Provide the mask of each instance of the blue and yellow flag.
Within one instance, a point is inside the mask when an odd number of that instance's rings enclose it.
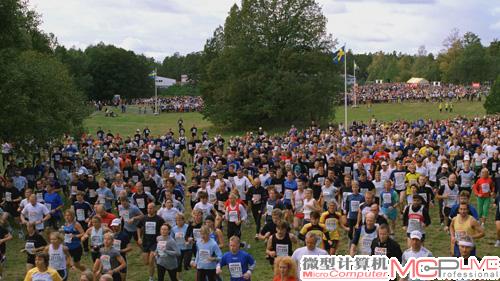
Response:
[[[344,61],[346,53],[345,52],[345,46],[344,46],[337,51],[334,54],[333,62],[336,64],[337,64]]]
[[[149,78],[155,79],[157,75],[156,70],[153,70],[149,75],[148,74]]]

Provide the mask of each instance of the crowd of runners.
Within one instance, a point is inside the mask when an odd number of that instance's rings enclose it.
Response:
[[[417,85],[405,83],[373,83],[356,87],[354,92],[351,90],[348,94],[350,104],[354,102],[355,97],[357,103],[361,104],[368,103],[391,103],[409,101],[423,101],[427,102],[446,101],[458,101],[463,100],[472,101],[476,100],[481,101],[482,97],[488,94],[490,90],[489,85],[481,85],[476,87],[448,84],[437,85],[427,84],[423,84]],[[353,96],[355,92],[356,97]]]
[[[159,135],[146,127],[125,138],[100,130],[94,135],[85,135],[80,139],[68,138],[34,161],[19,161],[14,144],[3,144],[2,149],[5,171],[0,183],[2,212],[0,216],[0,255],[5,261],[6,249],[12,239],[22,239],[25,244],[23,252],[26,256],[26,280],[67,280],[69,274],[81,274],[80,280],[126,280],[128,271],[146,269],[150,280],[182,280],[184,270],[196,270],[196,281],[218,280],[222,271],[228,270],[231,280],[250,280],[255,271],[273,271],[274,281],[297,280],[300,256],[335,254],[341,245],[351,255],[385,255],[398,258],[403,263],[413,257],[432,256],[432,249],[425,246],[429,224],[438,225],[449,238],[449,256],[477,256],[476,246],[485,237],[487,228],[497,235],[494,247],[500,247],[500,161],[499,157],[500,117],[469,119],[402,121],[388,123],[353,123],[347,132],[330,125],[321,127],[313,121],[307,129],[299,129],[292,125],[289,131],[281,135],[269,135],[262,128],[238,137],[211,136],[179,118],[178,130]],[[257,264],[250,253],[249,241],[242,241],[242,230],[251,231],[257,243],[265,243],[268,264]],[[145,267],[130,269],[126,263],[129,256],[141,254]],[[402,230],[407,238],[399,244],[394,236]],[[92,266],[87,269],[81,259],[92,260]],[[437,209],[438,216],[432,217],[431,209]],[[493,215],[497,224],[486,220]]]

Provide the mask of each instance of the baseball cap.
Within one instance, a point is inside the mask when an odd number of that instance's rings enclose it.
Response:
[[[483,159],[482,162],[482,164],[487,164],[488,160],[487,159]]]
[[[182,169],[182,165],[176,165],[175,168],[178,169]]]
[[[427,145],[429,145],[431,143],[427,140],[425,140],[424,144]]]
[[[444,168],[448,168],[448,167],[447,163],[443,163],[445,164],[442,164],[443,169]]]
[[[113,219],[110,225],[111,226],[120,226],[121,224],[121,219],[117,218]]]
[[[386,161],[384,161],[380,164],[383,166],[387,166],[388,165]]]
[[[416,239],[421,240],[422,238],[422,233],[419,231],[412,231],[410,234],[410,238],[412,239]]]
[[[463,160],[466,161],[470,161],[470,156],[469,155],[465,155]]]

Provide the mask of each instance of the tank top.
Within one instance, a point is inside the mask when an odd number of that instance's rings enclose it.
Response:
[[[454,220],[454,224],[453,224],[455,231],[455,238],[457,242],[461,240],[462,240],[468,236],[470,237],[473,232],[472,225],[472,220],[474,220],[474,218],[470,215],[469,214],[465,221],[461,222],[459,222],[459,216],[457,216]]]
[[[66,270],[66,258],[65,254],[63,250],[63,245],[61,244],[58,249],[54,249],[53,245],[51,243],[49,246],[49,266],[59,271],[60,270]]]
[[[413,209],[411,205],[407,208],[409,208],[408,218],[408,222],[407,233],[411,233],[411,232],[416,230],[422,232],[420,233],[425,233],[422,224],[424,221],[423,211],[424,207],[423,204],[417,211],[413,211]]]
[[[445,206],[449,208],[450,208],[458,202],[459,189],[457,184],[452,190],[447,184],[445,185],[444,194],[448,194],[448,197],[445,201]]]
[[[80,238],[76,237],[76,236],[80,234],[76,229],[75,227],[75,223],[71,223],[73,224],[63,226],[64,236],[64,242],[66,246],[70,249],[75,249],[79,247],[80,245]]]
[[[272,242],[271,240],[273,250],[276,251],[276,255],[277,257],[282,256],[292,256],[293,253],[292,248],[292,242],[290,238],[289,233],[286,233],[283,239],[278,239],[276,235],[276,234],[272,236]]]
[[[227,211],[228,221],[231,222],[235,223],[237,220],[241,220],[240,210],[240,206],[237,202],[235,206],[231,206],[231,204],[230,203],[227,207]]]
[[[304,203],[303,211],[304,213],[304,219],[308,220],[310,219],[310,215],[312,211],[312,206],[314,205],[315,199],[313,198],[309,199],[305,199],[305,197],[303,201]]]
[[[92,228],[90,238],[91,241],[90,242],[92,247],[96,247],[98,248],[102,246],[103,244],[103,229],[102,227],[98,229],[97,232],[95,228]]]
[[[294,190],[295,212],[298,213],[302,213],[303,211],[303,209],[304,191],[296,190],[295,192]]]
[[[331,240],[339,240],[340,238],[340,234],[338,230],[339,220],[340,216],[336,213],[332,214],[327,211],[326,212],[322,214],[322,216],[320,220],[320,223],[324,223],[327,230],[328,232],[329,230],[330,235],[329,235]]]
[[[371,255],[371,245],[373,240],[377,238],[377,227],[375,227],[375,230],[371,233],[367,233],[364,224],[362,227],[358,244],[360,245],[359,248],[360,250],[358,254],[361,255]]]

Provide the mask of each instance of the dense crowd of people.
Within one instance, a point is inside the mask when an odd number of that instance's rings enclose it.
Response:
[[[0,255],[5,258],[7,242],[17,236],[25,241],[27,280],[66,280],[71,269],[82,271],[80,280],[127,280],[127,257],[138,253],[132,242],[138,245],[150,280],[163,280],[168,275],[171,280],[182,280],[182,271],[195,269],[197,281],[218,280],[221,272],[228,269],[232,281],[250,280],[257,265],[249,250],[249,241],[242,241],[242,230],[250,231],[248,221],[255,222],[254,239],[266,245],[266,258],[274,268],[274,281],[298,281],[299,261],[303,255],[335,255],[340,245],[347,246],[350,255],[384,255],[397,258],[403,263],[414,257],[432,256],[432,249],[425,247],[426,229],[436,223],[449,238],[449,255],[459,257],[479,256],[475,245],[486,236],[485,229],[496,229],[496,248],[500,247],[500,164],[499,151],[500,117],[382,123],[353,123],[348,130],[340,130],[330,124],[322,128],[313,121],[308,128],[300,130],[293,125],[286,134],[270,136],[263,129],[226,140],[219,135],[212,137],[193,126],[187,134],[181,118],[178,131],[155,136],[148,128],[124,138],[100,130],[94,135],[86,135],[77,140],[69,138],[60,146],[54,146],[48,157],[33,164],[16,162],[14,145],[4,144],[2,150],[7,167],[0,183],[1,196]],[[407,240],[400,245],[393,236],[403,230],[395,225],[403,226]],[[81,261],[83,257],[93,261],[93,266],[88,270]],[[430,209],[438,209],[439,217],[432,217]],[[260,263],[258,271],[273,270]],[[495,226],[486,220],[495,215]],[[492,204],[496,206],[494,214],[490,214]]]
[[[355,97],[358,104],[373,103],[391,103],[409,101],[424,101],[429,102],[433,101],[454,100],[464,100],[471,101],[476,100],[481,101],[482,97],[489,93],[490,87],[486,85],[482,85],[478,87],[466,86],[447,84],[438,85],[426,84],[417,85],[405,83],[373,83],[355,87],[353,91],[348,92],[349,103],[353,105]]]
[[[177,96],[173,97],[158,97],[158,105],[161,112],[186,112],[201,111],[203,107],[203,99],[199,96]],[[146,112],[147,108],[152,111],[154,110],[155,102],[155,98],[150,98],[146,99],[135,99],[131,101],[130,105],[136,105],[143,108]]]

